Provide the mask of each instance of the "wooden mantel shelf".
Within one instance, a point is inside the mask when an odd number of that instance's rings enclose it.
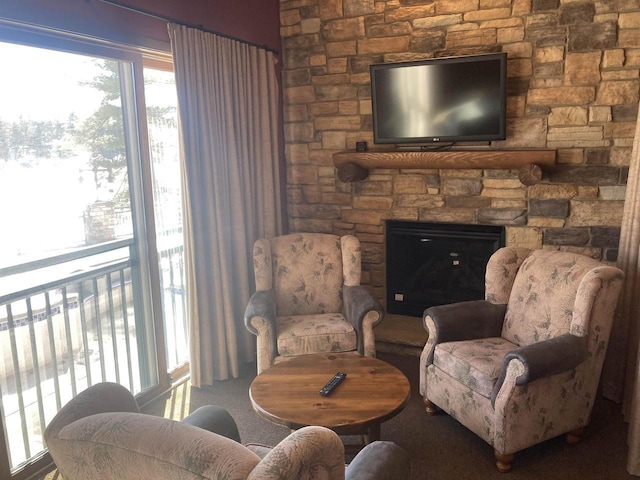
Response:
[[[429,151],[366,151],[362,152],[352,151],[334,153],[333,158],[340,180],[347,182],[363,180],[368,176],[368,170],[375,168],[408,169],[519,169],[519,177],[523,184],[532,185],[540,181],[542,177],[541,166],[550,166],[555,164],[556,150],[469,150]]]

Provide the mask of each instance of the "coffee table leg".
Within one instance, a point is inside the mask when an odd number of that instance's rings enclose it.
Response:
[[[364,444],[366,445],[375,441],[380,440],[380,424],[374,424],[369,427],[366,432],[364,436]]]

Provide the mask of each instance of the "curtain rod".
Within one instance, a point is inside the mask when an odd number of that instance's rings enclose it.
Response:
[[[196,25],[187,23],[171,17],[155,13],[151,11],[137,7],[129,5],[119,0],[99,0],[97,1],[115,6],[141,14],[165,21],[196,29],[242,43],[251,46],[266,50],[278,55],[279,51],[265,45],[261,45],[241,39],[204,28],[202,25]]]

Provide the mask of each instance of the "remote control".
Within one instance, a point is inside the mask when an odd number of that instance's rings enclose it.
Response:
[[[319,392],[321,396],[328,396],[344,379],[346,377],[346,373],[339,372],[335,374]]]

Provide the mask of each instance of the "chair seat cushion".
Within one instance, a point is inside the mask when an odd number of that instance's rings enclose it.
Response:
[[[339,313],[277,317],[276,321],[278,334],[277,347],[280,356],[294,356],[314,353],[345,352],[356,350],[357,346],[357,335],[352,325]]]
[[[435,349],[433,362],[436,367],[477,393],[487,398],[491,398],[492,391],[501,370],[503,358],[508,352],[518,348],[516,345],[500,337],[491,337],[464,341],[450,342],[439,344]]]

